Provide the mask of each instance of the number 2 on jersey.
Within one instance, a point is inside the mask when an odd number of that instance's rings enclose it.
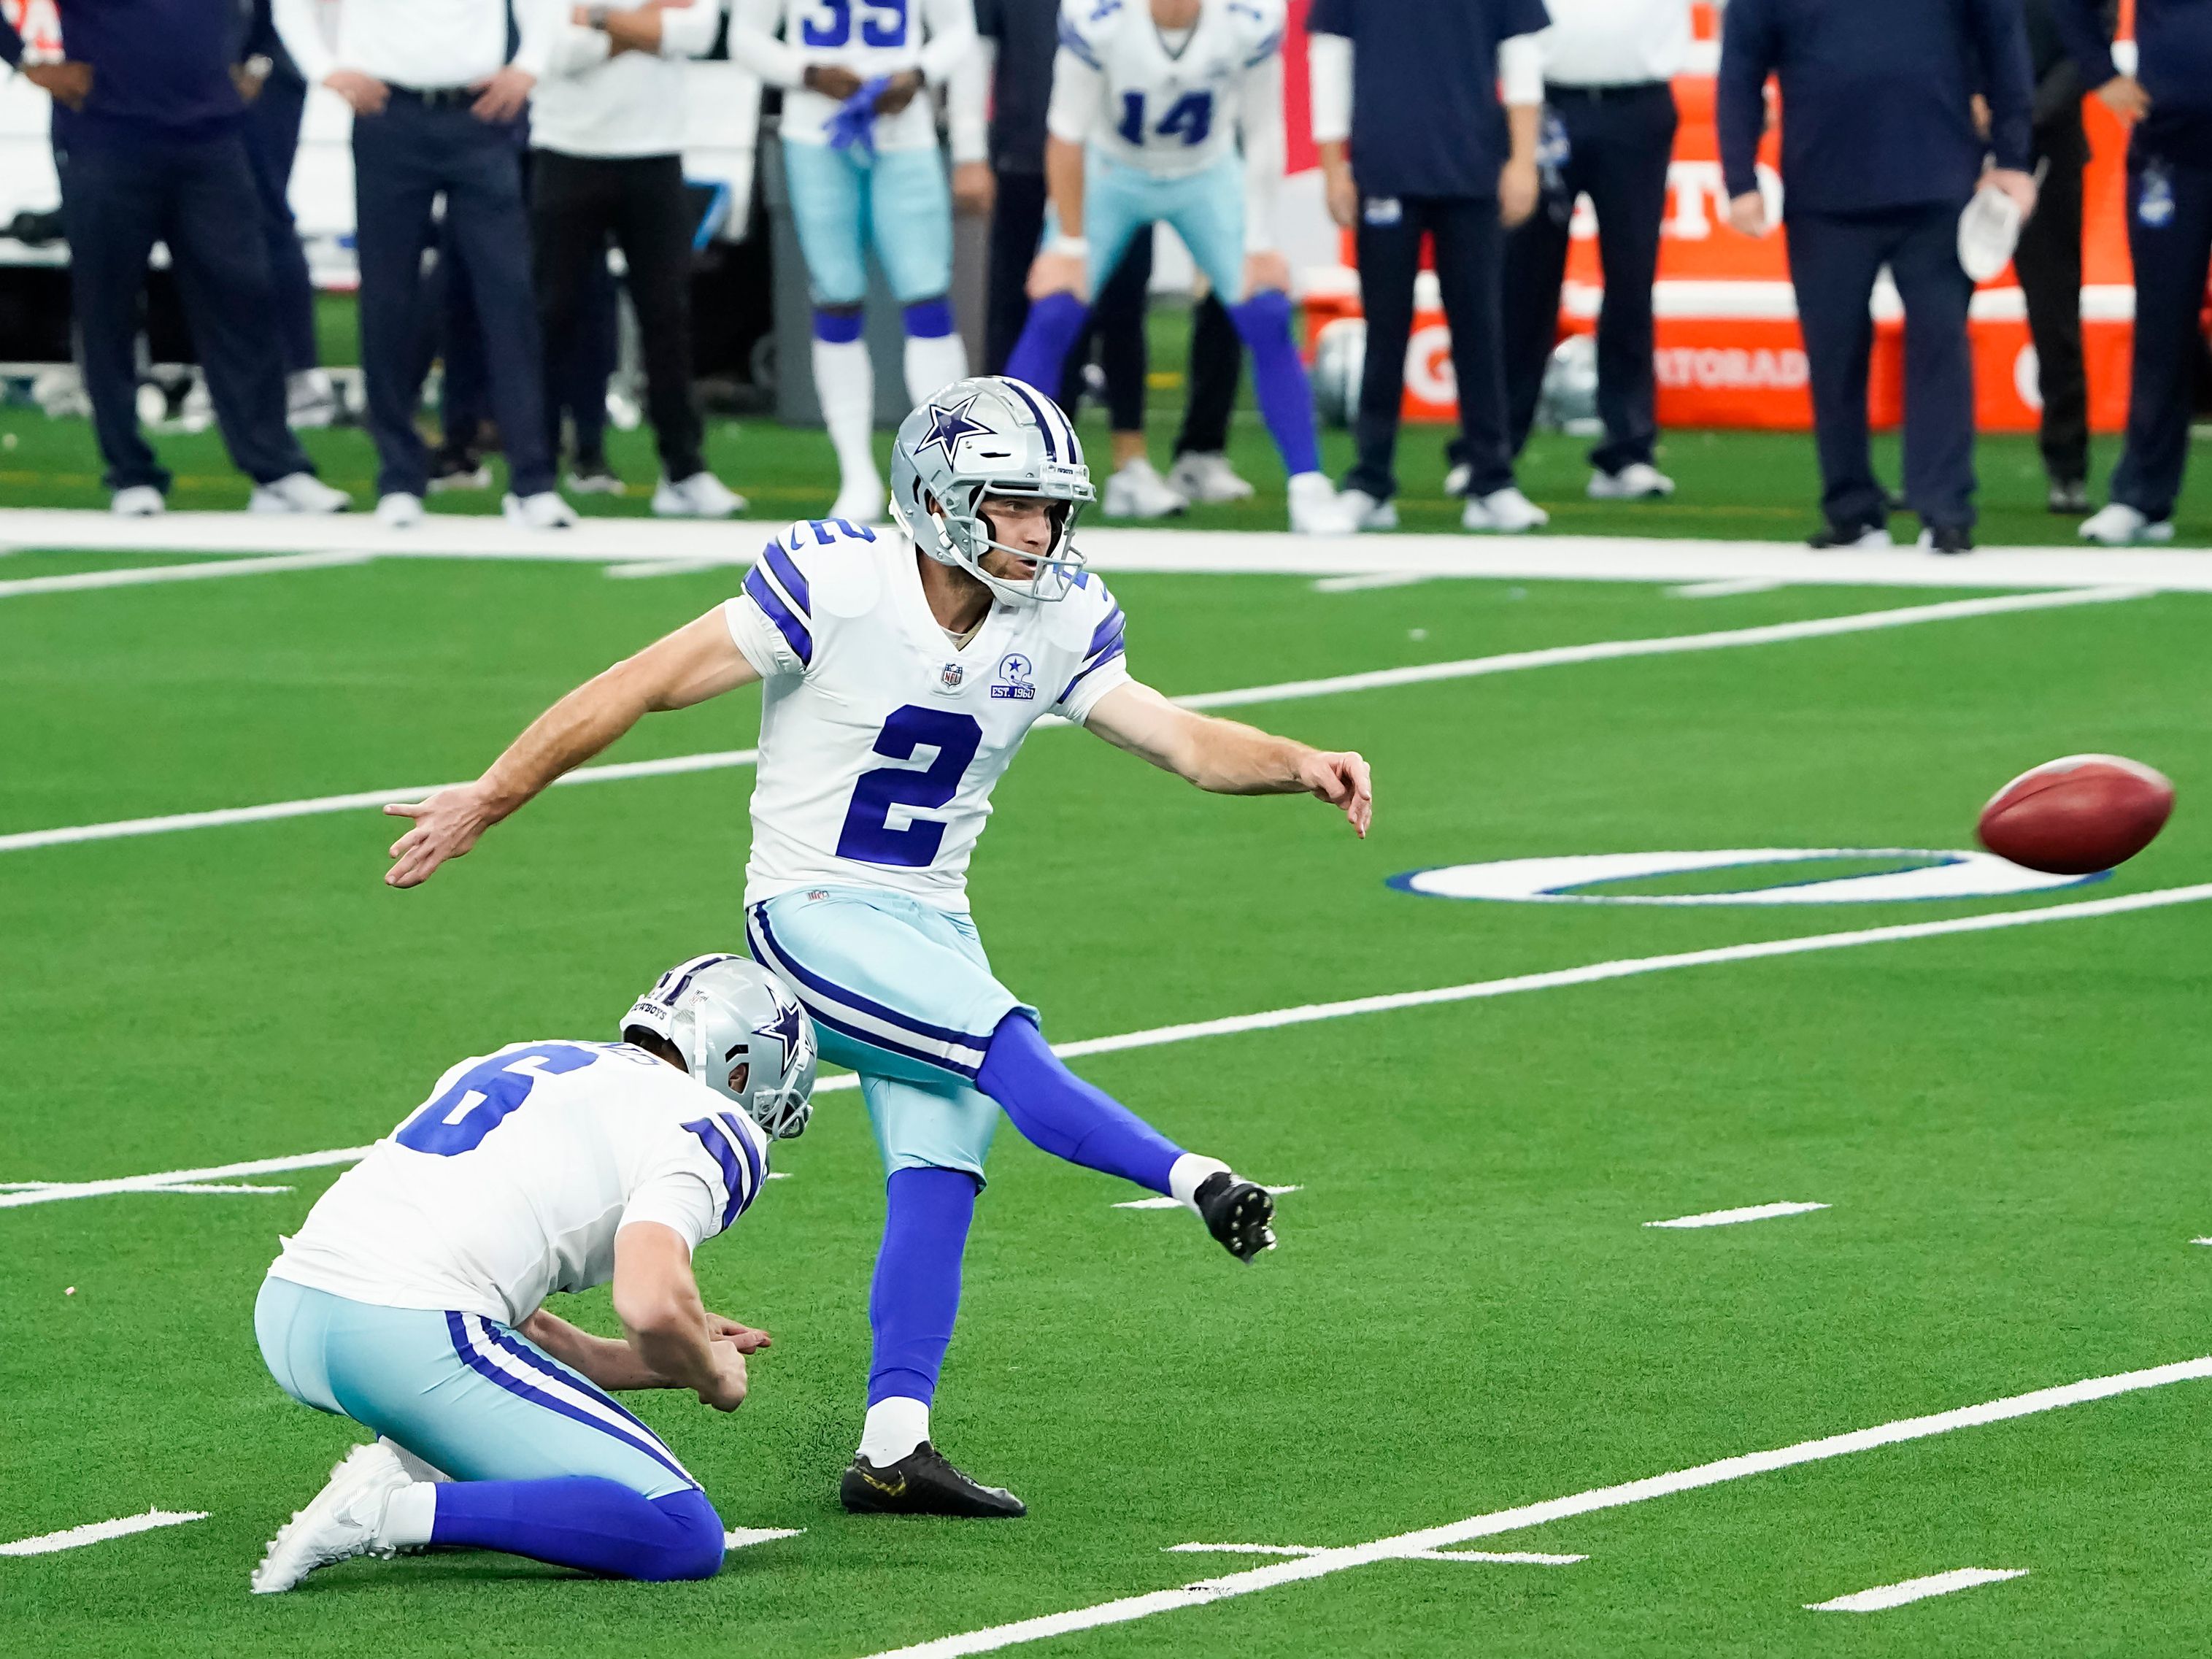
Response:
[[[857,780],[836,849],[838,858],[904,868],[925,868],[935,860],[947,826],[940,822],[917,818],[894,829],[888,819],[894,808],[938,809],[951,801],[981,742],[981,727],[972,716],[907,704],[891,714],[872,746],[875,753],[894,759],[910,759],[920,747],[934,745],[938,753],[927,768],[889,767],[869,770]]]
[[[852,37],[852,12],[854,0],[820,0],[818,4],[803,21],[801,33],[805,46],[831,49],[847,46]],[[896,48],[906,43],[908,0],[858,0],[866,14],[860,29],[862,41],[871,47]]]
[[[1170,106],[1153,131],[1153,136],[1162,138],[1180,137],[1185,148],[1202,143],[1210,134],[1212,114],[1212,96],[1209,91],[1197,90],[1186,93]],[[1133,147],[1145,144],[1146,94],[1138,90],[1123,93],[1123,117],[1118,129],[1121,137]]]
[[[505,1118],[525,1103],[539,1077],[561,1075],[584,1068],[602,1056],[598,1051],[573,1044],[544,1043],[483,1060],[417,1110],[393,1137],[403,1146],[434,1156],[452,1157],[474,1150]]]

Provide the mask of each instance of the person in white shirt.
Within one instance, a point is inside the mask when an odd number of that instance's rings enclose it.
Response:
[[[788,987],[745,958],[711,954],[672,968],[623,1017],[618,1042],[514,1042],[447,1070],[422,1103],[321,1197],[270,1269],[255,1307],[255,1335],[273,1378],[295,1401],[376,1430],[378,1441],[354,1448],[324,1490],[276,1534],[252,1580],[256,1594],[283,1593],[315,1569],[354,1557],[443,1544],[491,1549],[647,1581],[709,1577],[720,1565],[725,1536],[714,1509],[665,1443],[607,1391],[686,1388],[718,1411],[733,1411],[747,1395],[746,1356],[769,1345],[766,1334],[706,1311],[691,1268],[692,1254],[756,1202],[766,1181],[769,1143],[805,1127],[817,1058],[811,1023]],[[588,1335],[544,1307],[548,1295],[611,1283],[622,1340]]]
[[[787,191],[814,301],[812,368],[818,398],[841,471],[841,488],[828,516],[864,525],[883,520],[887,499],[872,451],[875,373],[862,332],[867,254],[872,249],[904,318],[906,392],[918,404],[969,372],[951,302],[953,195],[988,204],[990,183],[972,0],[732,0],[730,57],[785,92],[780,137]],[[954,95],[950,118],[957,179],[949,182],[928,89],[943,87]]]
[[[1571,221],[1578,198],[1588,196],[1595,214],[1605,294],[1597,326],[1598,409],[1606,435],[1589,456],[1594,469],[1586,493],[1594,499],[1657,499],[1672,494],[1674,483],[1654,466],[1656,436],[1653,294],[1678,117],[1670,81],[1683,68],[1692,39],[1691,0],[1546,0],[1553,24],[1535,37],[1543,58],[1547,135],[1544,200],[1507,240],[1503,283],[1507,401],[1514,453],[1526,444],[1554,344]]]
[[[708,52],[718,31],[725,0],[678,0],[629,9],[536,0],[553,11],[548,67],[533,99],[531,217],[535,279],[550,376],[580,321],[611,237],[622,252],[645,362],[647,410],[655,431],[663,471],[651,504],[659,516],[725,518],[746,504],[707,469],[702,453],[703,428],[692,390],[690,283],[695,216],[686,191],[682,156],[686,93],[682,60]]]
[[[507,0],[346,0],[319,9],[316,0],[272,0],[279,36],[308,84],[335,91],[352,107],[362,354],[367,388],[367,424],[379,453],[378,520],[393,528],[419,524],[430,475],[430,455],[415,425],[421,388],[416,355],[424,255],[435,234],[435,204],[442,195],[448,228],[459,246],[483,329],[493,410],[501,429],[510,478],[503,510],[510,520],[538,529],[564,528],[575,520],[556,490],[523,194],[519,121],[547,64],[551,19],[533,3],[521,10],[519,48],[509,63]],[[336,12],[336,45],[325,40],[318,9]]]

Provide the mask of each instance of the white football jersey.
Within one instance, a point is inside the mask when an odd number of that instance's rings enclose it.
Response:
[[[919,69],[933,86],[946,83],[957,62],[977,50],[972,0],[734,0],[730,47],[732,58],[786,89],[781,133],[785,142],[826,143],[826,125],[840,108],[839,101],[799,84],[805,67],[846,68],[863,81]],[[935,103],[925,91],[894,115],[876,118],[872,139],[879,151],[933,148],[938,143]]]
[[[1103,82],[1099,104],[1091,120],[1086,141],[1113,160],[1158,177],[1184,177],[1204,171],[1235,151],[1246,76],[1280,55],[1285,23],[1285,0],[1203,0],[1196,24],[1180,50],[1171,50],[1153,20],[1146,0],[1064,0],[1059,24],[1060,46],[1093,70]]]
[[[966,647],[957,647],[927,607],[912,544],[904,536],[833,521],[797,522],[768,548],[725,611],[733,641],[765,681],[745,902],[749,905],[796,890],[840,885],[892,890],[947,910],[964,910],[967,863],[991,811],[991,793],[1036,720],[1049,713],[1081,723],[1106,693],[1127,681],[1121,611],[1099,577],[1085,573],[1061,601],[1016,607],[999,601]]]
[[[276,1277],[377,1306],[469,1312],[516,1326],[535,1311],[551,1291],[578,1291],[611,1280],[616,1232],[632,1221],[656,1221],[674,1229],[692,1248],[727,1228],[756,1199],[768,1176],[767,1136],[744,1113],[673,1066],[627,1044],[551,1041],[506,1045],[491,1055],[465,1060],[441,1076],[428,1100],[324,1194],[270,1271]]]

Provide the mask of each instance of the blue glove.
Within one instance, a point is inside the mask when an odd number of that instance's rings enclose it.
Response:
[[[887,88],[891,76],[881,76],[870,79],[845,100],[827,125],[828,142],[832,149],[844,149],[857,145],[862,152],[872,157],[874,151],[872,135],[876,101]]]

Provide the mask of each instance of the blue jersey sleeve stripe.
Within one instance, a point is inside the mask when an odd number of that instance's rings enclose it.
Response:
[[[763,550],[763,558],[769,568],[799,611],[811,619],[811,589],[806,579],[778,543],[771,541]]]
[[[1110,644],[1119,644],[1125,630],[1125,616],[1121,608],[1116,605],[1108,616],[1099,623],[1086,649],[1085,657],[1096,656]]]
[[[1093,69],[1103,68],[1100,60],[1094,49],[1064,14],[1058,20],[1058,42]]]
[[[688,1122],[681,1126],[697,1138],[720,1168],[727,1197],[720,1224],[725,1230],[733,1223],[748,1201],[744,1168],[724,1129],[711,1117]]]
[[[812,646],[811,636],[756,565],[747,577],[743,588],[782,635],[803,665],[811,665]]]
[[[1245,65],[1248,69],[1260,66],[1281,49],[1284,37],[1281,30],[1278,29],[1269,33],[1248,59]]]
[[[1091,662],[1075,675],[1063,690],[1056,702],[1064,705],[1067,698],[1084,680],[1108,663],[1125,656],[1125,652],[1117,641],[1112,648],[1095,660]]]
[[[759,1133],[748,1118],[741,1121],[737,1112],[724,1110],[716,1114],[726,1127],[732,1141],[744,1159],[750,1178],[744,1205],[740,1206],[740,1213],[759,1197],[766,1175],[763,1153],[756,1143]]]

